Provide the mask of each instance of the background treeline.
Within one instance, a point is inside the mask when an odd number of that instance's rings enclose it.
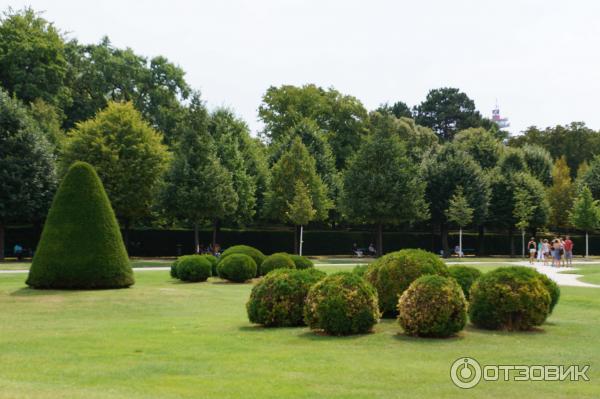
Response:
[[[0,21],[0,256],[5,253],[4,242],[14,243],[17,236],[33,247],[59,180],[73,160],[84,160],[95,166],[106,188],[132,254],[153,256],[152,248],[169,241],[170,251],[192,252],[201,243],[220,242],[226,246],[242,242],[268,248],[255,238],[262,235],[266,243],[282,242],[275,250],[298,250],[299,226],[308,226],[305,248],[310,253],[324,253],[376,241],[380,251],[412,246],[449,249],[449,229],[464,228],[470,230],[465,247],[473,247],[481,253],[490,252],[515,252],[513,233],[522,230],[532,234],[541,229],[564,232],[575,227],[592,232],[597,226],[597,205],[593,198],[600,198],[600,159],[594,157],[600,146],[600,134],[579,122],[541,130],[532,126],[520,136],[511,137],[490,120],[482,116],[469,96],[455,88],[432,89],[421,103],[412,108],[400,101],[368,111],[356,97],[313,85],[268,87],[257,112],[265,128],[254,138],[245,122],[229,108],[207,109],[199,93],[187,84],[183,70],[163,57],[146,58],[130,49],[115,48],[106,37],[97,44],[83,44],[67,36],[31,8],[18,11],[7,10]],[[507,235],[504,246],[493,244],[496,234],[484,239],[486,231]],[[155,237],[156,231],[165,231],[162,240]],[[247,230],[264,232],[245,236]],[[13,237],[5,240],[7,230]]]

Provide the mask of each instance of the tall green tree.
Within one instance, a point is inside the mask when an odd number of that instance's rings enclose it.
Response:
[[[457,132],[469,128],[482,126],[483,120],[482,116],[476,109],[474,101],[470,99],[467,95],[456,88],[447,88],[443,88],[430,90],[425,100],[420,104],[414,108],[413,112],[416,122],[420,125],[430,127],[442,140],[447,141],[452,140]]]
[[[315,212],[315,220],[325,220],[333,204],[327,195],[327,188],[316,171],[316,163],[298,136],[293,141],[290,147],[271,168],[271,178],[268,191],[265,198],[265,207],[267,218],[284,222],[288,221],[289,204],[294,202],[297,182],[302,182],[308,189]],[[298,229],[296,224],[295,230],[294,251],[298,253]]]
[[[54,25],[43,18],[31,8],[15,11],[9,8],[0,19],[0,84],[10,93],[27,103],[39,98],[49,103],[62,104],[68,100],[68,92],[64,85],[68,67],[65,55],[65,45],[62,35]]]
[[[425,185],[419,177],[418,168],[408,157],[405,146],[400,140],[398,136],[389,131],[379,130],[362,144],[359,150],[350,161],[344,176],[344,190],[342,199],[343,207],[348,218],[355,221],[375,224],[377,229],[377,245],[378,255],[383,255],[383,224],[397,225],[426,219],[428,215],[427,206],[424,199],[424,193]]]
[[[299,248],[299,255],[302,255],[303,251],[303,226],[307,224],[315,218],[316,211],[313,207],[311,196],[307,186],[301,181],[297,181],[296,184],[294,196],[292,202],[288,205],[289,209],[287,215],[289,221],[295,225],[300,225]]]
[[[399,119],[404,117],[407,118],[413,118],[412,112],[409,106],[405,103],[401,101],[398,101],[390,105],[387,103],[383,104],[378,107],[376,111],[382,114],[389,114],[393,115]]]
[[[262,103],[259,108],[259,117],[265,125],[262,135],[270,142],[287,142],[293,127],[305,118],[313,120],[325,134],[335,156],[337,168],[343,168],[346,161],[357,149],[362,137],[368,133],[368,113],[360,101],[354,97],[342,94],[334,89],[324,89],[313,84],[309,84],[300,87],[288,85],[277,87],[270,87],[263,97]]]
[[[502,145],[498,139],[491,133],[489,131],[482,128],[470,128],[461,131],[456,134],[454,141],[457,147],[471,155],[475,161],[479,164],[482,169],[488,170],[496,166],[500,157],[502,149]]]
[[[469,206],[468,201],[463,192],[463,189],[460,185],[450,199],[448,208],[446,211],[446,216],[449,222],[454,223],[459,227],[459,257],[463,257],[462,234],[462,229],[473,221],[473,208]]]
[[[522,256],[525,257],[525,232],[530,226],[531,217],[538,205],[532,202],[528,191],[521,187],[516,187],[514,194],[514,203],[513,216],[516,221],[515,227],[516,227],[521,231],[522,239]]]
[[[526,145],[522,148],[523,152],[524,158],[528,171],[536,178],[546,186],[549,186],[552,182],[552,176],[553,160],[549,152],[543,147],[536,145]]]
[[[448,237],[448,222],[446,211],[449,207],[449,201],[458,186],[464,187],[464,195],[473,211],[473,223],[481,224],[486,218],[490,194],[488,185],[488,181],[480,167],[469,154],[451,144],[446,144],[437,151],[432,152],[423,162],[421,172],[426,185],[425,195],[430,208],[432,225],[439,227],[442,238],[442,247],[446,256],[449,254]]]
[[[596,230],[600,224],[600,208],[599,201],[593,199],[591,190],[587,187],[583,187],[582,191],[575,200],[573,206],[572,210],[570,213],[570,221],[578,229],[585,231],[586,237],[586,249],[585,256],[589,257],[589,232]]]
[[[104,185],[117,216],[126,232],[126,245],[128,240],[128,231],[131,225],[141,218],[149,215],[153,201],[170,158],[166,146],[162,144],[162,135],[151,127],[134,107],[132,103],[116,103],[112,102],[92,119],[79,124],[70,133],[61,159],[62,169],[66,170],[74,161],[85,161],[94,166]]]
[[[65,128],[72,128],[77,122],[91,118],[100,110],[105,108],[110,101],[124,102],[131,101],[153,127],[164,134],[164,140],[169,144],[176,142],[175,132],[177,125],[183,116],[184,109],[180,102],[192,93],[185,79],[183,70],[168,61],[165,57],[159,56],[149,59],[137,54],[130,48],[121,49],[113,46],[105,36],[99,44],[83,45],[74,40],[66,45],[66,56],[69,66],[66,81],[73,101],[65,110],[66,115]]]
[[[160,197],[161,206],[165,213],[179,221],[194,226],[194,244],[195,252],[199,253],[199,227],[208,221],[213,224],[213,247],[217,241],[218,220],[226,218],[234,214],[238,208],[238,197],[231,172],[221,164],[217,152],[215,141],[209,133],[209,117],[203,104],[198,101],[193,101],[190,105],[183,120],[178,128],[178,135],[180,139],[176,146],[175,156],[165,177],[165,182]]]
[[[572,183],[570,170],[564,156],[561,156],[554,164],[552,172],[552,184],[548,189],[548,201],[550,205],[550,225],[561,228],[569,227],[569,211],[572,207],[575,188]]]
[[[56,187],[55,159],[53,155],[52,147],[46,139],[39,126],[30,115],[26,106],[0,88],[0,259],[4,259],[4,239],[6,226],[12,223],[24,223],[42,220],[46,214]]]
[[[589,166],[582,173],[580,180],[580,184],[589,188],[592,194],[595,199],[600,199],[600,155],[596,155],[589,164]]]

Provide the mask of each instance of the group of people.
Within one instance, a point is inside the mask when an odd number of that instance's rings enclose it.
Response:
[[[353,243],[352,248],[352,252],[354,256],[361,257],[365,255],[372,256],[376,256],[377,252],[373,243],[369,244],[368,248],[359,248],[357,244],[358,243]]]
[[[212,243],[205,247],[203,244],[199,244],[199,245],[196,252],[198,254],[209,254],[218,257],[221,255],[221,251],[222,251],[220,244],[217,243],[213,245]]]
[[[540,238],[537,244],[534,237],[531,238],[528,244],[529,256],[529,261],[532,265],[535,261],[542,262],[545,267],[551,262],[551,266],[555,267],[568,266],[572,265],[573,251],[574,243],[567,234],[564,240],[560,237],[557,237],[551,240]]]

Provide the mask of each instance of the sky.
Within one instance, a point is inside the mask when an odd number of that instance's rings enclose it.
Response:
[[[509,118],[511,134],[517,134],[530,125],[543,127],[582,121],[594,129],[600,129],[600,23],[600,2],[592,0],[548,1],[508,0],[499,1],[477,0],[362,1],[348,0],[215,0],[211,1],[57,0],[0,1],[1,9],[31,6],[71,37],[85,43],[96,43],[106,34],[115,46],[132,48],[137,53],[147,56],[163,55],[186,71],[186,78],[192,87],[200,90],[209,108],[228,106],[244,118],[255,133],[261,128],[257,112],[263,94],[269,86],[313,83],[355,96],[370,110],[386,102],[404,101],[410,106],[420,103],[431,88],[456,87],[470,95],[483,115],[490,117],[497,100],[502,115]]]

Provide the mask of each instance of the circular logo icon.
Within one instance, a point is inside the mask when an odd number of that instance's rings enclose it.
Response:
[[[453,383],[460,388],[465,389],[469,389],[475,387],[480,381],[482,377],[482,370],[480,365],[474,358],[464,357],[456,360],[452,365],[450,371],[450,376]]]

